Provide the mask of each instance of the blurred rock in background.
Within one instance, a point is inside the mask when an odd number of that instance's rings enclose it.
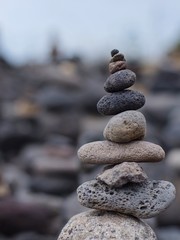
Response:
[[[83,182],[94,178],[103,166],[98,167],[94,165],[82,164],[77,157],[77,149],[85,143],[103,139],[103,130],[110,118],[102,116],[97,112],[96,105],[99,100],[105,93],[103,86],[108,76],[108,61],[106,57],[101,58],[100,50],[94,49],[95,58],[88,61],[82,57],[81,52],[75,53],[68,51],[55,40],[48,49],[49,57],[40,62],[34,60],[25,64],[15,64],[5,52],[0,43],[0,240],[55,240],[65,223],[74,215],[85,210],[77,201],[76,188]],[[145,62],[141,57],[141,48],[128,31],[124,42],[128,50],[135,54],[127,56],[128,68],[137,73],[137,81],[133,88],[143,92],[146,98],[146,104],[140,111],[145,115],[147,122],[147,131],[145,139],[158,144],[162,146],[166,152],[166,160],[155,164],[148,163],[141,164],[150,178],[169,180],[176,186],[177,196],[173,204],[156,218],[147,221],[156,232],[159,240],[179,240],[180,232],[180,46],[179,41],[172,46],[167,54],[155,61],[156,56]],[[85,43],[87,39],[85,35],[80,37]],[[94,33],[92,44],[97,39]],[[111,41],[106,38],[105,45],[109,46],[106,41]],[[148,44],[144,43],[148,52]],[[138,48],[133,52],[134,46]]]

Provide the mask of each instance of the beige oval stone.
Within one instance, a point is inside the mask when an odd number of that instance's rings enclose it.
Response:
[[[139,139],[143,139],[145,135],[146,129],[146,121],[144,116],[141,112],[135,111],[125,111],[111,118],[104,130],[103,134],[105,139],[109,140],[109,141],[121,143],[128,142]]]
[[[88,143],[82,146],[78,151],[78,156],[81,161],[85,163],[94,164],[117,164],[123,162],[155,162],[160,161],[165,158],[165,153],[164,151],[160,146],[150,142],[144,141],[135,141],[128,143],[116,143],[108,141],[104,140],[106,141],[99,141]]]
[[[103,211],[91,210],[90,211],[84,212],[74,216],[69,221],[65,226],[59,236],[58,240],[65,240],[69,239],[74,240],[90,240],[94,239],[99,240],[108,240],[112,239],[117,240],[133,240],[137,239],[146,240],[157,240],[156,235],[148,224],[134,217],[125,215],[119,213]]]

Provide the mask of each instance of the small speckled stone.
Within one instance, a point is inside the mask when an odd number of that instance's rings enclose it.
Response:
[[[135,73],[130,70],[126,69],[124,70],[123,70],[116,72],[115,73],[110,75],[104,84],[104,89],[108,92],[117,92],[125,89],[130,87],[135,83],[136,77]]]
[[[143,139],[145,135],[146,129],[146,121],[144,116],[141,112],[130,110],[132,111],[126,111],[112,117],[105,128],[103,134],[105,138],[105,139],[109,140],[113,142],[117,142],[121,143],[128,142],[139,139]]]
[[[78,187],[77,191],[78,197],[79,202],[85,207],[104,210],[115,211],[125,214],[129,214],[139,218],[150,218],[155,216],[166,209],[171,203],[175,197],[175,188],[173,184],[169,182],[165,181],[147,181],[143,183],[129,183],[125,185],[120,188],[116,188],[110,187],[103,183],[96,180],[92,180],[84,183]]]
[[[145,103],[145,99],[144,95],[139,92],[131,90],[124,90],[122,91],[116,92],[106,95],[101,98],[97,104],[97,109],[100,114],[105,115],[114,115],[120,113],[124,111],[131,110],[136,110],[142,107]]]
[[[130,182],[139,183],[146,181],[148,177],[141,167],[137,163],[133,162],[123,162],[125,163],[115,165],[114,167],[104,170],[104,172],[103,173],[98,175],[96,179],[103,182],[109,186],[112,187],[120,187]]]
[[[155,162],[160,161],[165,158],[165,153],[164,151],[160,146],[153,143],[148,142],[144,141],[135,141],[127,143],[121,144],[108,141],[98,141],[94,142],[88,143],[82,146],[78,151],[78,156],[81,161],[85,163],[94,164],[116,164],[124,162]]]
[[[58,239],[59,240],[112,240],[110,239],[119,240],[157,240],[156,236],[150,226],[144,222],[134,217],[130,216],[123,215],[123,214],[104,211],[91,210],[86,212],[81,213],[72,217],[63,229]]]

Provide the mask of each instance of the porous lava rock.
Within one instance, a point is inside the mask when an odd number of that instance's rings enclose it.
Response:
[[[139,218],[150,218],[155,216],[166,209],[171,203],[174,200],[176,191],[174,186],[172,183],[165,181],[151,181],[149,180],[143,183],[129,183],[125,185],[120,188],[111,187],[101,182],[101,183],[96,180],[91,180],[80,185],[77,190],[78,199],[83,206],[90,208],[102,210],[114,211],[119,212],[125,214],[132,215]]]
[[[145,103],[145,99],[144,95],[137,91],[129,90],[122,90],[124,91],[115,92],[106,95],[101,98],[97,104],[97,109],[100,114],[105,115],[114,115],[124,111],[131,110],[136,110],[142,108]]]
[[[120,71],[119,71],[112,74],[108,77],[104,84],[104,88],[106,92],[117,92],[125,89],[130,87],[135,84],[136,78],[136,74],[130,70],[129,69],[125,69]]]

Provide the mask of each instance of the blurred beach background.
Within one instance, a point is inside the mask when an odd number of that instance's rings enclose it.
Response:
[[[97,112],[96,105],[99,100],[105,93],[103,85],[108,76],[108,65],[111,50],[116,48],[125,55],[129,69],[135,72],[137,76],[136,84],[132,88],[142,92],[146,98],[146,104],[140,111],[145,115],[147,122],[147,129],[146,140],[156,143],[162,146],[166,153],[166,157],[164,161],[154,164],[149,163],[141,164],[150,178],[168,180],[176,186],[177,196],[171,207],[157,217],[147,220],[157,234],[159,240],[180,240],[180,234],[180,63],[180,2],[176,0],[169,1],[141,0],[135,1],[101,0],[97,1],[69,0],[0,0],[0,240],[52,240],[57,239],[59,233],[67,221],[74,215],[86,209],[77,202],[76,188],[83,182],[94,178],[104,166],[98,166],[81,164],[77,157],[77,149],[88,141],[103,140],[103,130],[110,118],[102,116]]]

